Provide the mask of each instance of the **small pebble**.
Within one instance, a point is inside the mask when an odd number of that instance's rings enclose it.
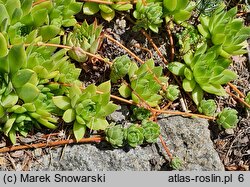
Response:
[[[33,138],[29,138],[20,136],[19,138],[22,143],[24,143],[28,144],[33,142],[36,140]]]
[[[34,151],[34,156],[36,157],[40,157],[42,154],[42,149],[40,148],[36,148]]]
[[[120,20],[118,20],[118,25],[121,29],[125,29],[126,27],[126,20],[124,19]]]
[[[234,134],[234,130],[232,129],[226,129],[225,132],[226,134],[230,135]]]
[[[4,157],[0,157],[0,166],[5,166],[7,162],[7,161]]]
[[[24,151],[22,150],[13,152],[11,154],[10,153],[11,157],[17,158],[20,158],[22,155],[23,157]]]
[[[7,146],[6,145],[6,142],[1,142],[0,144],[0,148],[3,147]]]

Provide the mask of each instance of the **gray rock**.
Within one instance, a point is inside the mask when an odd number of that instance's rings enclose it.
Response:
[[[128,107],[123,105],[122,106],[121,104],[120,109],[117,110],[110,115],[109,114],[108,119],[114,122],[119,123],[120,123],[128,119],[129,113]]]
[[[162,135],[164,139],[169,147],[172,153],[180,158],[183,162],[183,166],[179,170],[201,170],[205,171],[210,170],[214,171],[219,170],[224,170],[224,167],[218,155],[213,146],[213,144],[210,138],[210,132],[208,128],[208,121],[204,119],[200,119],[198,118],[194,119],[186,118],[178,116],[173,116],[171,117],[163,118],[157,121],[161,127],[162,131]]]
[[[75,170],[108,171],[138,171],[161,170],[169,170],[167,156],[159,140],[156,144],[138,147],[134,149],[129,149],[125,150],[121,149],[112,149],[104,142],[96,146],[96,145],[87,144],[68,146],[63,150],[63,155],[61,159],[62,148],[51,149],[49,154],[37,158],[38,163],[33,163],[32,170]],[[210,170],[214,171],[219,170],[225,170],[216,151],[214,150],[212,141],[210,139],[210,132],[208,129],[208,121],[201,119],[195,119],[185,118],[178,116],[173,117],[166,117],[158,120],[161,127],[162,135],[163,139],[165,140],[171,151],[174,155],[179,157],[183,162],[183,166],[179,170]]]
[[[96,171],[147,171],[152,170],[151,162],[149,161],[153,159],[164,162],[157,152],[154,152],[150,146],[144,147],[138,147],[134,149],[131,149],[127,152],[121,149],[107,150],[99,150],[96,146],[87,144],[78,145],[68,146],[64,149],[64,153],[62,158],[60,162],[62,148],[50,150],[50,154],[40,158],[38,161],[41,164],[34,164],[31,170],[48,170],[52,171],[59,170],[73,170]]]

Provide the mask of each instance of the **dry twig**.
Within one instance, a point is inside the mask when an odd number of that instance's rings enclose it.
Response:
[[[96,136],[92,136],[94,137],[87,138],[83,138],[78,141],[78,142],[74,139],[64,140],[56,141],[41,143],[34,144],[28,145],[22,145],[12,146],[8,147],[0,148],[0,153],[9,152],[20,150],[28,149],[39,148],[52,147],[64,145],[68,144],[81,143],[91,143],[96,142],[94,143],[99,143],[99,142],[104,140],[104,137]]]

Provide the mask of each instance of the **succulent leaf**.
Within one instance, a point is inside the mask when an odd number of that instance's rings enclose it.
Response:
[[[182,162],[178,157],[174,157],[174,159],[173,157],[170,163],[170,166],[175,170],[179,170],[180,169],[182,165]]]
[[[106,119],[98,118],[92,118],[87,124],[86,122],[87,127],[93,130],[105,130],[109,125],[109,124]]]
[[[167,95],[165,95],[167,99],[170,99],[168,100],[173,101],[177,99],[180,93],[180,89],[179,91],[178,86],[174,85],[170,85],[167,87],[166,94]]]
[[[166,8],[170,11],[174,11],[176,8],[177,4],[177,0],[163,0],[163,6]]]
[[[7,42],[3,34],[0,32],[0,57],[3,57],[7,55],[8,53]]]
[[[142,125],[142,127],[144,130],[144,137],[146,142],[151,143],[156,143],[158,138],[160,134],[160,126],[157,124],[153,122],[149,121],[145,122],[145,120]]]
[[[132,92],[128,85],[124,84],[122,84],[119,89],[119,92],[122,97],[126,98],[130,97]]]
[[[76,121],[75,121],[73,125],[73,129],[74,135],[77,141],[78,141],[83,138],[84,134],[85,136],[86,129],[86,125],[83,125],[79,123]]]
[[[30,83],[26,83],[25,85],[20,88],[17,89],[18,96],[26,103],[29,103],[34,101],[38,96],[40,92],[40,90],[34,85]]]
[[[250,93],[249,91],[245,98],[244,100],[246,100],[244,101],[250,105]]]
[[[144,120],[149,118],[151,114],[152,113],[148,110],[144,108],[138,107],[134,107],[132,108],[133,112],[133,117],[137,119],[138,120]]]
[[[119,79],[123,78],[128,72],[131,64],[131,61],[127,55],[123,55],[123,56],[118,57],[114,60],[111,68],[111,72],[110,77],[112,82],[116,83]]]
[[[167,67],[169,70],[170,71],[174,74],[179,76],[183,76],[184,74],[184,70],[186,69],[186,65],[182,63],[178,62],[173,62],[169,63]]]
[[[238,115],[237,117],[238,112],[236,110],[228,108],[226,108],[221,112],[219,113],[216,121],[220,127],[223,127],[225,129],[234,128],[236,127],[239,120],[238,119]]]
[[[10,73],[14,74],[15,73],[21,68],[26,61],[26,55],[25,50],[23,45],[14,45],[10,50],[8,55],[8,59],[9,63]]]
[[[145,6],[142,2],[142,0],[138,0],[137,3],[135,11],[134,10],[133,15],[136,19],[136,25],[132,28],[137,31],[141,29],[142,28],[146,29],[151,29],[152,31],[157,33],[158,31],[158,27],[161,25],[162,21],[161,16],[162,18],[163,12],[161,4],[162,3],[157,2],[153,2],[147,3]]]
[[[1,100],[1,105],[6,108],[9,108],[15,105],[18,101],[18,96],[16,94],[12,93],[6,96],[7,97],[2,97]]]
[[[73,122],[75,120],[76,116],[75,110],[74,110],[70,108],[68,109],[64,112],[63,117],[62,117],[65,122],[68,123]]]
[[[86,2],[85,4],[84,2],[83,9],[83,14],[89,15],[93,15],[97,13],[100,9],[98,3],[90,2]]]
[[[117,125],[113,126],[106,128],[105,132],[106,136],[106,140],[115,148],[123,146],[124,142],[124,130],[122,126],[120,125]]]
[[[201,101],[199,106],[198,108],[199,112],[204,114],[208,116],[214,116],[216,111],[216,104],[214,100],[210,99],[208,100],[203,100]]]
[[[125,138],[128,143],[131,147],[135,147],[142,144],[144,139],[144,132],[143,128],[137,125],[134,124],[130,126],[126,129],[125,130]]]
[[[34,74],[35,72],[29,69],[20,69],[22,70],[18,70],[12,77],[12,83],[15,88],[19,88],[23,86],[27,83],[28,83],[31,78]]]
[[[70,100],[68,97],[64,96],[56,96],[52,98],[53,101],[55,105],[59,108],[63,110],[66,110],[70,108],[71,107]]]

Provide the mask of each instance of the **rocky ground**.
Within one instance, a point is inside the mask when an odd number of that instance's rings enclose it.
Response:
[[[232,130],[219,130],[216,124],[203,119],[195,119],[178,116],[166,116],[160,115],[157,120],[161,127],[161,133],[163,138],[173,155],[178,157],[182,160],[183,164],[180,170],[249,170],[250,160],[250,112],[243,107],[238,101],[231,97],[226,98],[214,97],[218,105],[220,111],[224,107],[229,107],[237,109],[240,119],[238,126]],[[156,144],[142,146],[132,149],[126,147],[123,149],[112,149],[109,145],[104,142],[97,144],[68,145],[64,147],[36,149],[24,151],[24,150],[8,153],[0,154],[0,170],[93,170],[97,171],[114,170],[172,170],[169,166],[169,159],[159,140]],[[118,17],[108,24],[104,23],[104,31],[127,47],[144,60],[153,57],[157,65],[165,66],[161,59],[148,40],[139,32],[136,33],[132,31],[132,25],[123,15],[119,15]],[[239,77],[233,84],[245,94],[250,90],[250,66],[249,55],[233,57],[234,62],[231,68],[238,73]],[[87,64],[82,68],[86,71],[81,75],[86,84],[102,82],[108,78],[109,70],[103,63],[98,63],[90,66]],[[105,39],[100,49],[99,54],[112,60],[116,57],[125,54],[125,51],[113,43]],[[157,46],[168,60],[170,53],[168,36],[165,30],[161,30],[158,35],[148,32]],[[130,115],[129,105],[122,105],[121,109],[110,115],[108,120],[124,124],[129,123]],[[179,99],[168,108],[174,110],[183,110]],[[26,143],[32,142],[38,134],[34,135],[22,140]],[[187,107],[192,109],[192,103],[185,97],[185,93],[182,93],[182,98],[188,102]],[[0,148],[6,146],[6,141],[4,137],[1,137]],[[55,138],[67,138],[62,130]],[[51,137],[47,137],[45,140],[49,141]],[[113,92],[116,92],[115,86]]]
[[[33,151],[18,151],[10,153],[3,157],[1,170],[42,170],[44,171],[49,170],[53,171],[58,170],[73,170],[96,171],[133,171],[170,170],[168,158],[164,149],[163,149],[160,141],[155,144],[138,147],[134,149],[129,148],[119,149],[114,149],[108,144],[104,142],[96,145],[87,144],[77,145],[55,148],[36,149]],[[159,116],[159,120],[158,122],[161,126],[161,134],[172,152],[182,160],[183,164],[180,170],[216,171],[224,170],[224,167],[216,151],[210,138],[210,133],[207,120],[201,119],[191,119],[178,116]],[[118,122],[124,121],[124,115],[128,110],[126,106],[124,106],[109,117],[116,120]]]

